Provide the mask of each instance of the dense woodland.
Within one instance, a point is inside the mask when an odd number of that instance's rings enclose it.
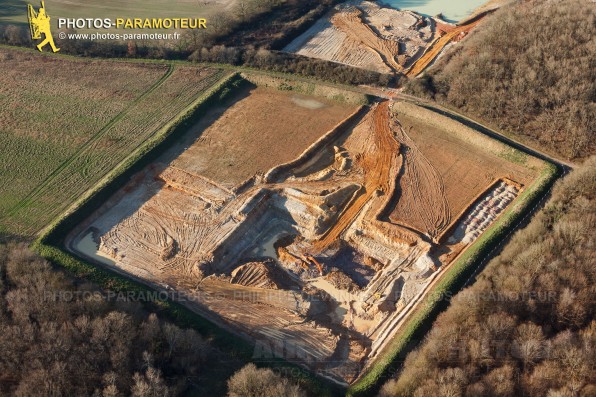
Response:
[[[595,152],[596,106],[594,102],[596,93],[596,14],[593,2],[572,0],[551,1],[547,0],[531,0],[518,2],[497,12],[468,37],[457,50],[445,57],[423,78],[412,81],[409,86],[410,93],[429,97],[463,110],[505,130],[521,135],[567,158],[587,157]]]
[[[270,369],[263,368],[259,369],[253,364],[248,364],[235,373],[227,382],[228,390],[228,397],[306,397],[306,393],[296,384],[294,384],[287,379],[275,373]]]
[[[156,315],[147,313],[138,303],[101,299],[98,290],[87,284],[77,286],[61,272],[52,269],[48,263],[30,252],[24,244],[0,244],[0,353],[0,395],[33,396],[74,396],[93,395],[106,397],[123,395],[144,396],[164,396],[177,394],[187,389],[190,381],[197,380],[208,359],[212,359],[214,351],[194,330],[184,329],[158,319]]]
[[[455,296],[446,312],[440,315],[422,346],[408,356],[398,380],[391,381],[384,386],[381,396],[451,397],[462,396],[543,396],[556,397],[596,395],[596,324],[595,316],[596,284],[595,230],[596,226],[596,157],[592,157],[580,168],[572,172],[555,186],[551,200],[526,228],[516,233],[500,255],[491,261],[474,285]]]
[[[128,296],[102,291],[92,284],[74,280],[31,252],[24,243],[9,242],[0,240],[0,353],[0,396],[78,396],[111,397],[123,396],[146,397],[164,397],[185,394],[214,393],[213,386],[207,379],[209,365],[226,366],[221,360],[232,361],[231,367],[239,368],[240,361],[228,356],[212,346],[193,329],[183,329],[148,312],[146,307],[141,303],[143,296]],[[221,396],[227,390],[231,397],[272,397],[276,396],[301,397],[307,395],[298,385],[268,369],[258,369],[252,363],[238,370],[225,385],[225,377],[217,387]]]

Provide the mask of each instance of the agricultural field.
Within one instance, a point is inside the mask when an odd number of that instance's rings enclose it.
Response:
[[[266,360],[277,357],[299,364],[343,385],[352,384],[383,350],[406,317],[463,252],[470,248],[500,217],[518,207],[519,199],[539,177],[548,165],[445,117],[408,103],[361,96],[335,87],[305,89],[289,80],[244,74],[244,82],[231,98],[210,108],[199,122],[151,164],[147,165],[67,235],[65,248],[80,257],[163,290],[185,292],[186,306],[222,327],[251,341],[255,347],[254,358]]]
[[[3,154],[0,158],[0,178],[3,187],[0,191],[0,231],[25,236],[32,236],[61,213],[144,142],[155,135],[165,125],[173,120],[222,76],[222,72],[215,69],[180,67],[162,64],[120,63],[48,57],[2,48],[0,54],[4,68],[0,81],[0,144],[3,148]]]
[[[178,0],[165,2],[160,0],[109,0],[100,2],[93,0],[48,0],[47,4],[48,12],[55,24],[58,18],[109,18],[114,20],[118,18],[173,18],[177,17],[200,18],[211,18],[217,13],[225,12],[230,13],[238,0]],[[27,4],[32,4],[36,9],[40,6],[33,1],[19,0],[8,0],[2,2],[4,12],[0,17],[0,24],[27,24]],[[57,30],[57,24],[52,27]],[[83,28],[80,32],[86,32]]]

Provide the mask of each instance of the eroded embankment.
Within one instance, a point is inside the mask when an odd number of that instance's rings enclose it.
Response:
[[[432,64],[432,63],[449,43],[461,40],[481,22],[485,16],[491,12],[487,12],[481,15],[461,26],[457,26],[450,28],[449,25],[442,24],[441,36],[435,40],[419,59],[407,70],[406,75],[409,77],[416,77]]]
[[[381,6],[371,1],[351,1],[337,6],[334,10],[316,23],[310,29],[287,46],[284,50],[315,58],[323,59],[385,73],[399,72],[410,65],[419,57],[434,37],[433,20],[408,11],[403,11]]]

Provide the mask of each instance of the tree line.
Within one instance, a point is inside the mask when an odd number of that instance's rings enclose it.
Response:
[[[594,75],[596,68],[596,21],[593,3],[570,0],[555,1],[529,0],[504,7],[477,28],[456,50],[439,60],[436,66],[423,77],[410,82],[407,89],[411,94],[428,97],[461,109],[501,128],[519,135],[569,159],[584,158],[595,153],[596,107],[594,101],[596,93],[596,79]]]
[[[121,299],[106,299],[106,294],[91,283],[73,279],[30,251],[25,243],[11,242],[8,236],[0,242],[0,353],[0,395],[31,396],[83,396],[106,397],[129,396],[142,397],[153,396],[168,397],[199,390],[214,393],[213,387],[204,383],[207,366],[222,365],[221,360],[234,360],[213,346],[193,329],[185,329],[160,318],[140,303]],[[299,386],[268,369],[259,369],[250,363],[233,374],[226,384],[218,386],[224,393],[227,388],[229,396],[305,396]],[[242,363],[237,360],[231,367],[239,368]]]
[[[556,184],[551,199],[526,228],[517,232],[501,254],[491,261],[472,286],[459,293],[445,312],[439,316],[423,344],[406,358],[402,372],[382,388],[381,396],[441,397],[474,396],[512,397],[517,396],[588,396],[596,394],[596,337],[595,302],[596,262],[594,255],[596,216],[596,157],[592,157],[581,167]]]
[[[55,39],[62,53],[91,57],[116,58],[138,58],[180,60],[189,60],[195,62],[209,62],[258,68],[269,71],[289,73],[316,78],[336,83],[377,85],[381,86],[396,85],[401,81],[399,77],[327,61],[279,51],[288,43],[307,29],[335,5],[339,0],[242,0],[230,11],[222,11],[215,14],[209,21],[209,30],[190,30],[183,33],[180,39],[169,43],[159,43],[141,40],[129,42]],[[13,25],[0,26],[0,43],[18,46],[32,47],[32,42],[26,27]]]
[[[161,395],[174,395],[188,389],[188,380],[199,376],[208,359],[214,354],[214,349],[194,330],[180,328],[144,310],[140,303],[103,300],[99,290],[91,284],[80,282],[76,284],[61,272],[54,270],[49,263],[35,255],[22,243],[5,243],[0,246],[0,363],[0,395],[32,396],[37,395],[71,396],[78,395],[110,396],[129,395],[138,396]]]

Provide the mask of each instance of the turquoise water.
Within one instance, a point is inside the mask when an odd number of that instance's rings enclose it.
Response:
[[[440,13],[442,13],[446,19],[451,22],[457,22],[468,16],[478,7],[487,2],[487,0],[384,0],[381,2],[403,10],[411,10],[427,16],[434,16]]]

